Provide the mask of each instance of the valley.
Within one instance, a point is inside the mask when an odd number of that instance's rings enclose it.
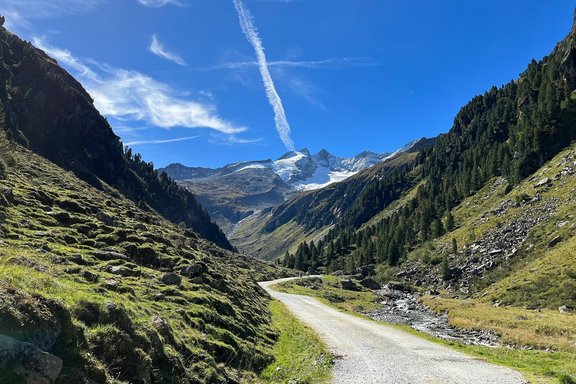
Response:
[[[364,152],[352,158],[340,158],[323,149],[313,156],[307,149],[286,153],[275,161],[269,160],[247,162],[231,164],[218,169],[196,168],[184,166],[180,164],[171,164],[158,171],[164,173],[195,194],[214,220],[225,232],[228,237],[233,236],[241,221],[277,206],[304,191],[316,190],[346,179],[359,172],[398,154],[409,150],[417,142],[412,142],[393,153],[378,154],[369,152]]]
[[[282,70],[347,66],[361,73],[383,70],[369,60],[266,61],[261,39],[243,0],[232,1],[244,36],[255,50],[257,61],[196,67],[166,50],[155,33],[147,53],[179,66],[178,79],[166,84],[135,71],[119,69],[54,48],[35,36],[33,45],[8,30],[0,17],[0,287],[0,384],[41,384],[382,383],[505,383],[568,384],[576,382],[576,19],[569,32],[542,60],[531,60],[517,78],[485,90],[460,108],[446,132],[414,140],[390,153],[363,151],[347,159],[323,150],[295,149],[284,107],[270,73],[284,80],[286,89],[306,89],[306,101],[320,108],[305,80]],[[234,121],[219,117],[214,94],[204,89],[177,92],[170,87],[193,74],[237,70],[236,77],[223,77],[217,89],[233,94],[230,84],[243,81],[247,89],[249,68],[258,69],[272,110],[277,134],[287,152],[279,158],[199,167],[175,162],[158,169],[132,147],[164,145],[183,146],[173,153],[145,149],[171,160],[195,146],[200,159],[208,145],[267,147],[258,137],[266,125],[249,132],[243,116]],[[166,7],[188,10],[181,2],[152,2],[134,1],[147,12],[164,12]],[[301,6],[306,2],[271,1],[259,6]],[[363,136],[358,124],[345,128],[353,139]],[[178,133],[212,129],[208,137]],[[243,109],[250,110],[249,100],[231,96]],[[333,113],[340,118],[364,103]],[[173,72],[153,65],[156,76]],[[76,4],[65,9],[72,14],[82,7]],[[57,5],[38,18],[50,18]],[[124,143],[117,133],[133,138]],[[332,139],[317,133],[316,140]],[[66,70],[77,71],[78,80]]]

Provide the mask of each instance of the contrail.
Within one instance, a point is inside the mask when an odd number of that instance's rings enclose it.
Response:
[[[270,74],[262,42],[254,25],[252,15],[241,0],[233,0],[237,12],[239,17],[240,24],[245,35],[253,47],[255,51],[259,68],[265,88],[267,97],[273,109],[275,116],[275,121],[276,129],[282,141],[288,150],[294,151],[294,144],[290,136],[291,132],[290,126],[288,122],[282,102],[276,90],[274,83]]]

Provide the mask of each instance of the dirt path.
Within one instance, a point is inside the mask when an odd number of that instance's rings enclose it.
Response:
[[[273,297],[281,301],[303,322],[315,330],[338,358],[334,367],[334,383],[348,384],[353,383],[370,384],[374,383],[407,384],[432,383],[453,384],[522,384],[527,382],[520,374],[510,369],[482,362],[445,347],[391,327],[344,313],[327,306],[310,297],[283,293],[272,291],[268,286],[287,279],[259,283]]]

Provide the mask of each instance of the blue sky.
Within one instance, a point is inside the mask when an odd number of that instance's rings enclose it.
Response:
[[[405,1],[367,0],[0,0],[0,12],[7,17],[6,27],[52,55],[85,86],[122,141],[159,167],[176,161],[191,166],[219,166],[238,161],[277,158],[293,147],[318,151],[323,148],[339,156],[352,156],[364,150],[390,152],[411,140],[448,131],[459,108],[477,94],[516,78],[532,58],[541,59],[569,32],[576,2],[563,0]]]

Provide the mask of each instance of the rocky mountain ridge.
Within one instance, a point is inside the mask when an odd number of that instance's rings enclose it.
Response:
[[[316,190],[347,179],[361,171],[397,155],[410,150],[424,139],[420,139],[409,143],[393,153],[379,154],[367,151],[350,158],[340,158],[323,149],[312,155],[308,149],[288,152],[276,160],[266,160],[235,163],[216,169],[184,166],[180,164],[172,164],[160,170],[194,193],[213,218],[227,234],[231,234],[238,222],[259,211],[276,206],[302,192]]]

